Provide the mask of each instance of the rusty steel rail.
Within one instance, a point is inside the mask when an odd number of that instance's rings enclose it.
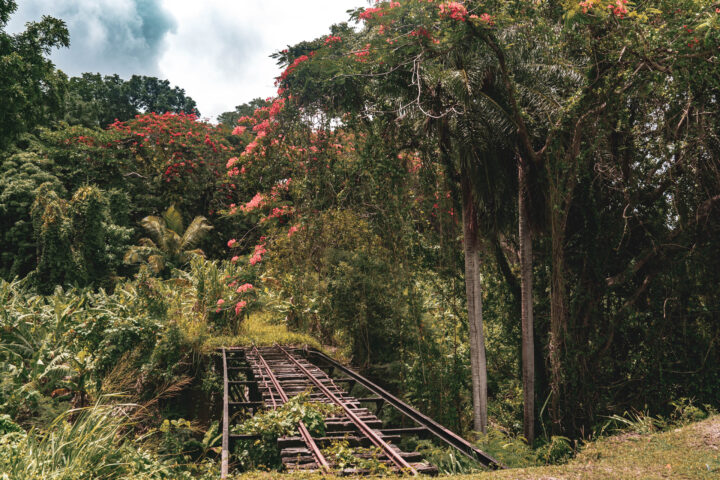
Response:
[[[507,468],[501,463],[469,442],[402,401],[379,386],[324,354],[314,349],[310,349],[305,351],[319,358],[335,369],[344,373],[384,400],[406,416],[433,433],[436,437],[465,455],[465,456],[490,468],[499,469]]]
[[[223,398],[223,418],[222,435],[221,468],[221,479],[225,479],[228,474],[229,450],[229,387],[226,350],[223,346],[222,350],[223,372],[223,383],[224,387]]]
[[[376,446],[382,449],[393,463],[399,468],[416,476],[418,475],[417,470],[411,465],[400,455],[357,415],[315,376],[306,368],[295,359],[284,347],[277,345],[277,346],[316,387],[335,404],[342,407],[348,417],[369,440]]]
[[[266,379],[263,375],[262,380],[265,387],[269,393],[273,409],[278,407],[277,401],[275,400],[275,396]],[[262,358],[259,353],[259,352],[255,346],[253,346],[254,352],[259,356],[257,357]],[[269,371],[271,376],[272,374],[268,368],[268,373]],[[261,362],[265,363],[263,358]],[[273,376],[271,380],[276,378]],[[288,400],[282,400],[285,402]],[[266,364],[262,366],[265,367]]]
[[[329,464],[314,440],[303,422],[299,420],[298,429],[304,441],[309,448],[318,466],[324,474],[330,473],[331,469]],[[286,403],[289,399],[287,395],[267,363],[260,353],[256,346],[253,346],[253,351],[263,368],[265,369],[270,380],[283,402]],[[272,390],[270,390],[271,398],[274,404],[275,401],[272,395]]]

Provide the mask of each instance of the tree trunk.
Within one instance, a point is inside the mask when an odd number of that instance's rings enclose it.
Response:
[[[478,221],[472,192],[468,180],[464,178],[462,182],[463,198],[463,222],[465,265],[465,277],[470,340],[471,369],[474,430],[485,433],[487,428],[487,371],[484,334],[482,316],[482,291],[479,272],[480,263],[479,253]]]
[[[550,392],[551,396],[550,411],[553,433],[558,434],[562,432],[560,405],[559,405],[563,379],[562,352],[567,322],[565,268],[565,253],[564,249],[567,213],[566,208],[557,201],[558,197],[551,194],[551,254],[550,330],[549,346],[548,350],[550,367]]]
[[[521,158],[518,167],[519,193],[518,197],[519,217],[519,246],[521,273],[521,292],[522,368],[524,411],[524,436],[531,445],[534,440],[535,412],[535,362],[533,324],[533,271],[532,248],[532,237],[530,229],[527,208],[528,197],[527,168]]]

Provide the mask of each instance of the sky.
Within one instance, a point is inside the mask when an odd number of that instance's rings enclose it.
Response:
[[[11,32],[23,31],[26,22],[39,20],[45,14],[65,20],[70,33],[71,48],[55,50],[51,56],[56,66],[70,76],[77,76],[84,72],[119,75],[127,79],[133,74],[155,76],[181,88],[196,101],[201,115],[213,120],[221,113],[258,97],[269,97],[275,93],[274,78],[281,72],[269,54],[304,40],[310,40],[328,33],[330,25],[348,20],[347,10],[369,5],[367,0],[21,0],[6,29]]]

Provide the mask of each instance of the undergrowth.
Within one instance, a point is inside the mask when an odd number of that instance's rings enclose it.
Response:
[[[88,479],[100,480],[120,479],[151,480],[172,478],[177,479],[214,479],[216,468],[212,462],[200,460],[190,468],[176,456],[162,456],[148,447],[144,437],[134,437],[132,428],[134,414],[140,406],[133,404],[118,403],[108,404],[99,403],[91,407],[68,411],[57,417],[44,431],[34,428],[28,431],[16,428],[11,432],[0,436],[0,477],[9,480],[63,480]]]
[[[298,436],[298,425],[302,421],[312,436],[319,437],[325,434],[325,417],[338,413],[338,407],[331,405],[309,401],[309,394],[305,393],[292,398],[278,408],[255,415],[239,425],[232,428],[231,433],[257,436],[257,438],[238,440],[235,445],[233,458],[236,462],[236,467],[242,470],[278,470],[282,468],[277,441],[281,436]]]

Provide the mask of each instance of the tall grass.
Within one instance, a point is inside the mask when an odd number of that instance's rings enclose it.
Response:
[[[149,478],[162,473],[162,466],[154,466],[151,458],[132,445],[127,436],[128,413],[138,407],[132,404],[96,405],[92,407],[68,411],[57,417],[45,431],[33,430],[27,433],[13,433],[5,436],[0,443],[0,470],[4,479],[35,480],[115,479],[137,473]],[[68,421],[71,416],[76,416],[73,422]]]

